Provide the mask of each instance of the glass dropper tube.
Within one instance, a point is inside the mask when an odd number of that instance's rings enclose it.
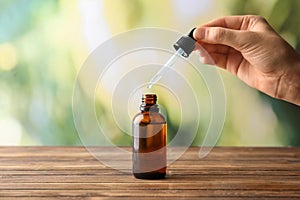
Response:
[[[149,83],[147,87],[148,88],[150,89],[154,84],[158,82],[165,73],[170,70],[170,69],[174,64],[179,57],[185,53],[183,49],[179,48],[178,49],[170,58],[163,66],[152,78]]]

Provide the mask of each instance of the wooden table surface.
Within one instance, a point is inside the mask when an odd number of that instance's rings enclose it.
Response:
[[[224,147],[215,147],[205,159],[199,159],[198,155],[199,147],[190,147],[181,158],[169,166],[167,178],[163,180],[137,180],[131,174],[112,169],[106,166],[93,157],[84,147],[0,147],[0,199],[14,199],[18,197],[25,199],[52,199],[56,198],[67,199],[99,199],[118,199],[122,197],[126,199],[143,199],[172,199],[176,198],[195,199],[202,197],[206,199],[236,199],[272,199],[277,198],[300,199],[300,148],[274,148]],[[119,155],[112,153],[111,148],[99,147],[94,147],[94,151],[114,157]],[[129,151],[131,148],[123,148]]]

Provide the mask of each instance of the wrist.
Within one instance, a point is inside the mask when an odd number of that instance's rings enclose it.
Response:
[[[291,63],[286,67],[289,67],[289,69],[285,75],[282,78],[280,82],[280,89],[278,93],[277,98],[288,101],[292,103],[300,106],[300,55],[297,55],[297,58]]]

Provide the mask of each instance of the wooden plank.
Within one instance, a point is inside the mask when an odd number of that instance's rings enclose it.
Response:
[[[279,198],[300,197],[300,191],[293,191],[286,193],[277,190],[220,190],[216,189],[208,190],[187,190],[185,193],[181,190],[162,190],[158,189],[150,190],[149,189],[147,193],[143,190],[121,190],[117,189],[107,190],[66,190],[62,189],[60,190],[31,190],[30,193],[26,190],[0,191],[0,196],[5,197],[21,197],[28,196],[29,193],[31,197],[80,197],[87,196],[85,197],[94,196],[100,196],[98,197],[107,196],[122,197],[122,196],[145,197],[200,197],[241,197],[254,198],[259,197],[261,198],[269,196]]]
[[[138,181],[130,176],[132,175],[123,176],[121,175],[113,175],[91,176],[87,176],[83,175],[77,176],[68,175],[60,176],[50,176],[44,175],[46,176],[34,176],[30,177],[30,176],[25,177],[19,176],[21,177],[2,177],[0,182],[4,184],[7,183],[55,183],[59,182],[64,183],[72,183],[76,182],[85,183],[111,183],[115,182],[124,183],[133,183]],[[219,181],[226,182],[230,183],[230,181],[240,181],[241,184],[251,182],[257,183],[260,181],[266,181],[273,182],[277,184],[279,183],[278,180],[283,181],[294,184],[293,180],[299,184],[300,180],[299,176],[296,178],[292,176],[264,176],[260,177],[256,176],[246,176],[242,175],[238,176],[225,176],[217,175],[219,176],[214,175],[204,176],[193,176],[175,175],[175,177],[169,175],[166,180],[170,183],[175,182],[189,182],[192,184],[205,181],[207,182],[214,181]],[[152,181],[153,183],[158,181]]]
[[[187,190],[196,190],[215,189],[224,190],[228,189],[249,190],[270,190],[293,191],[300,190],[299,181],[289,180],[291,181],[281,180],[260,180],[258,181],[253,179],[251,180],[227,180],[226,182],[219,180],[209,180],[211,181],[203,180],[195,180],[177,182],[161,181],[146,181],[124,182],[98,182],[86,183],[79,180],[76,182],[49,182],[39,183],[35,182],[27,183],[0,183],[1,190],[9,190],[13,188],[15,190],[58,190],[62,189],[67,190],[96,190],[108,190],[113,188],[117,188],[119,190],[124,190],[128,189],[137,190],[145,190],[145,186],[149,190],[157,189],[164,190],[170,189]]]
[[[0,153],[1,157],[4,156],[24,155],[25,156],[29,154],[36,155],[43,155],[51,157],[49,153],[59,156],[63,156],[66,155],[71,156],[75,154],[75,156],[84,156],[90,154],[88,150],[101,154],[101,153],[105,154],[109,152],[111,155],[119,153],[112,148],[108,147],[85,147],[67,146],[59,147],[61,146],[55,147],[43,146],[37,147],[33,146],[23,147],[5,147],[1,146],[0,149]],[[284,155],[285,157],[291,155],[297,155],[299,158],[300,151],[300,147],[214,147],[209,155],[218,154],[224,156],[229,154],[236,155],[246,154],[248,156],[255,156],[260,155],[264,156],[273,155]],[[199,147],[191,147],[186,151],[189,155],[194,154],[198,154],[199,150]],[[172,149],[171,151],[175,153],[181,152],[181,149],[186,149],[184,148],[171,147]],[[128,147],[118,147],[123,150],[130,152],[132,148]],[[39,151],[36,151],[38,147]],[[19,149],[22,148],[22,151]]]
[[[217,171],[224,169],[231,171],[246,171],[250,170],[257,171],[299,171],[299,164],[268,164],[244,165],[240,164],[234,165],[225,164],[221,165],[217,165],[217,163],[211,164],[201,164],[197,165],[196,163],[190,164],[192,163],[186,163],[182,164],[175,164],[170,166],[169,168],[174,170],[179,169],[182,171],[184,169],[188,171],[196,170]],[[36,163],[31,163],[23,164],[25,163],[19,165],[15,163],[11,165],[8,164],[4,166],[0,166],[0,171],[21,170],[26,170],[26,171],[30,170],[34,171],[43,170],[64,170],[62,169],[71,170],[85,170],[89,171],[90,170],[104,169],[109,168],[98,163],[77,165],[76,163],[69,163],[61,164],[53,162],[43,163],[44,164]],[[123,164],[121,163],[117,165],[121,169],[131,171],[129,164]]]
[[[179,168],[173,169],[175,168],[168,168],[168,174],[177,175],[197,175],[201,176],[206,175],[216,175],[214,176],[222,175],[226,176],[227,175],[258,176],[276,176],[274,177],[283,176],[292,176],[296,179],[300,174],[300,170],[261,170],[263,169],[257,170],[221,170],[223,169],[216,170],[198,169],[188,170]],[[89,175],[94,176],[106,174],[110,174],[121,175],[125,173],[123,172],[117,171],[113,169],[108,168],[104,170],[96,169],[92,169],[88,170],[85,168],[80,169],[67,170],[63,169],[56,169],[46,170],[42,169],[38,170],[1,170],[1,177],[8,176],[31,176],[42,175],[46,176],[56,175],[60,176],[61,175]]]

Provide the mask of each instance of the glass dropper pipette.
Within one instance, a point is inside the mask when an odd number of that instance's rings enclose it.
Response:
[[[174,47],[176,51],[171,57],[163,66],[152,78],[148,84],[147,88],[150,88],[161,79],[161,78],[174,64],[179,57],[182,56],[186,58],[187,58],[194,49],[196,40],[193,37],[193,33],[195,29],[195,28],[191,30],[187,36],[183,36],[172,46]]]
[[[164,65],[152,78],[148,84],[147,88],[149,88],[150,89],[154,84],[158,82],[165,73],[167,73],[174,64],[178,58],[182,55],[183,52],[184,54],[184,50],[180,48],[169,58],[169,59]]]

